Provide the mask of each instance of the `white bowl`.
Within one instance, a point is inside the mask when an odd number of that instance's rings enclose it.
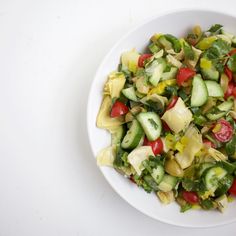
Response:
[[[148,43],[150,37],[157,32],[168,33],[179,36],[183,36],[194,25],[199,24],[203,29],[207,29],[212,25],[218,23],[223,25],[229,32],[236,33],[236,17],[222,13],[204,10],[181,10],[156,17],[136,28],[123,37],[110,51],[102,62],[95,76],[90,92],[88,104],[87,120],[89,137],[93,153],[95,157],[99,150],[110,145],[110,134],[104,130],[96,128],[96,118],[102,99],[102,90],[108,74],[112,71],[116,70],[119,62],[121,53],[129,49],[136,48],[140,53],[144,50]],[[106,179],[118,194],[131,205],[145,214],[160,221],[174,225],[190,227],[206,227],[222,225],[236,221],[236,204],[233,202],[224,214],[214,211],[191,210],[184,213],[180,213],[179,206],[175,203],[166,206],[162,205],[154,194],[149,194],[119,174],[114,169],[107,167],[100,168]]]

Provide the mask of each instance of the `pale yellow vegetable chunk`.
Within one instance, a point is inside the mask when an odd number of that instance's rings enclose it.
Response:
[[[203,145],[202,140],[202,136],[195,127],[191,126],[190,126],[185,133],[185,135],[184,135],[187,139],[188,140],[182,153],[180,153],[180,152],[175,155],[175,158],[178,163],[181,167],[183,169],[184,169],[190,166],[192,163],[196,154],[199,152]]]
[[[98,153],[97,158],[97,165],[100,166],[108,166],[113,167],[113,163],[115,158],[115,148],[116,150],[115,146],[111,146],[107,147],[103,149]]]
[[[192,119],[192,114],[190,110],[185,106],[185,104],[181,98],[179,97],[177,102],[174,107],[170,109],[165,112],[161,119],[165,121],[170,128],[172,130],[176,133],[178,133],[188,127]]]
[[[104,128],[110,130],[110,129],[114,129],[114,127],[122,125],[124,122],[124,117],[112,118],[110,117],[110,113],[112,102],[110,97],[109,96],[105,96],[102,103],[98,114],[96,123],[98,128]]]
[[[141,174],[144,169],[144,166],[143,168],[142,163],[143,161],[148,159],[150,155],[151,156],[154,156],[152,149],[150,146],[142,146],[135,149],[129,154],[127,158],[129,163],[131,164],[137,173],[138,175],[142,175]]]
[[[112,99],[113,98],[118,98],[120,95],[121,91],[124,87],[126,81],[125,76],[123,73],[119,72],[112,72],[108,77],[108,79],[104,87],[104,95],[110,95]]]

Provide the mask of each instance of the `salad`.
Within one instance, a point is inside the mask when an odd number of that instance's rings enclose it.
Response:
[[[170,34],[155,34],[151,37],[148,47],[149,53],[140,54],[134,49],[123,53],[117,71],[110,73],[104,86],[102,103],[97,118],[97,127],[107,129],[111,134],[111,145],[100,151],[97,156],[97,164],[112,167],[126,178],[149,193],[155,193],[163,204],[168,204],[175,201],[180,205],[181,212],[191,209],[217,209],[223,212],[236,194],[236,50],[236,36],[224,30],[222,25],[216,24],[204,31],[197,25],[184,38],[178,38]]]

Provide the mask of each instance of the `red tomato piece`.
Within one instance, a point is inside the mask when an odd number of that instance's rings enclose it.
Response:
[[[232,91],[232,95],[233,95],[235,99],[236,97],[236,87],[234,87]]]
[[[229,122],[223,119],[220,120],[216,123],[219,124],[220,124],[220,130],[216,132],[213,132],[214,137],[219,141],[222,142],[227,142],[232,139],[233,133],[233,128]]]
[[[203,139],[203,143],[208,146],[214,148],[216,148],[216,145],[214,143],[207,139]]]
[[[231,81],[228,85],[228,87],[224,95],[225,100],[226,99],[231,96],[232,96],[233,91],[234,87],[234,85]]]
[[[119,101],[117,101],[113,104],[110,115],[112,118],[121,116],[127,113],[128,113],[129,109],[125,104]]]
[[[196,204],[200,201],[199,200],[197,193],[192,191],[183,191],[183,197],[185,201],[191,204]]]
[[[154,154],[155,155],[161,154],[163,151],[163,143],[161,139],[162,138],[158,138],[158,139],[154,141],[150,141],[145,137],[143,145],[146,146],[151,146]]]
[[[224,71],[227,76],[230,82],[233,78],[233,74],[231,70],[226,66],[225,67]]]
[[[234,179],[233,183],[229,190],[228,191],[229,193],[236,196],[236,179]]]
[[[236,49],[232,49],[229,53],[230,56],[234,55],[235,53],[236,55]]]
[[[195,71],[189,68],[180,68],[178,72],[176,77],[177,79],[177,84],[180,86],[186,81],[194,76],[196,73]]]
[[[174,107],[177,102],[178,98],[178,96],[173,96],[171,100],[166,109],[167,110],[172,109],[170,108]]]
[[[170,127],[169,127],[165,121],[162,121],[162,126],[165,131],[171,131]]]
[[[151,57],[153,55],[151,54],[144,54],[140,56],[138,62],[138,66],[140,67],[144,67],[144,61]]]

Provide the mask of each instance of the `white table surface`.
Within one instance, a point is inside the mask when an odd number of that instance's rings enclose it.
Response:
[[[130,206],[113,191],[104,178],[97,167],[89,146],[86,125],[86,107],[88,91],[96,69],[109,48],[125,33],[131,28],[149,17],[167,10],[191,6],[218,9],[235,14],[236,1],[232,1],[154,0],[122,0],[116,1],[102,0],[98,1],[94,0],[81,1],[77,0],[53,0],[27,1],[1,0],[0,5],[0,104],[1,111],[0,122],[0,236],[14,235],[21,236],[47,235],[51,236],[58,235],[68,236],[77,235],[81,236],[156,235],[208,235],[221,236],[225,233],[235,236],[236,224],[208,229],[188,229],[171,226],[151,219]]]

